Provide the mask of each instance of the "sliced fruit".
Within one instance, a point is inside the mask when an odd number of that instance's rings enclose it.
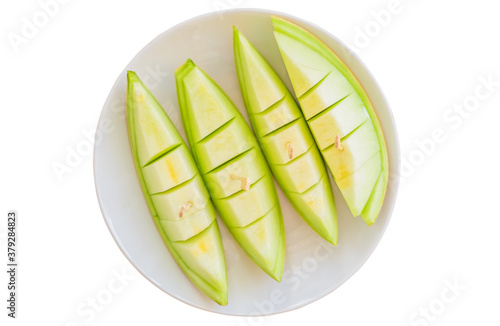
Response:
[[[282,276],[284,260],[284,233],[280,207],[272,177],[258,144],[254,136],[238,110],[216,83],[190,60],[176,70],[176,82],[180,109],[187,136],[197,164],[208,187],[218,212],[237,242],[254,262],[273,278],[280,281]],[[270,96],[266,98],[254,99],[259,103],[268,103],[276,101]],[[212,114],[220,118],[222,123],[216,123],[214,119],[208,118]],[[281,98],[277,95],[276,102]]]
[[[297,98],[316,142],[342,194],[354,216],[361,214],[369,226],[375,222],[383,203],[388,181],[388,157],[383,133],[372,105],[360,83],[341,59],[316,37],[297,25],[278,17],[273,17],[274,34]]]
[[[178,132],[158,102],[134,72],[129,71],[127,75],[128,86],[127,91],[127,124],[133,160],[143,193],[156,226],[162,238],[178,265],[192,282],[205,294],[220,305],[226,305],[228,295],[225,259],[220,235],[213,206],[192,157]]]
[[[293,97],[276,73],[254,46],[234,27],[234,54],[237,74],[246,108],[259,142],[276,179],[284,193],[301,216],[317,233],[331,243],[336,244],[338,237],[336,210],[332,192],[325,167],[313,138],[305,121]],[[315,83],[313,75],[310,80],[302,82],[299,87],[303,87],[308,83]]]

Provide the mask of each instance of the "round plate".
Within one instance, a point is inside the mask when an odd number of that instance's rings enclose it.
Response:
[[[229,302],[227,306],[220,306],[210,300],[191,283],[176,264],[159,236],[147,207],[135,172],[129,145],[125,118],[126,70],[134,70],[151,90],[185,139],[176,97],[174,70],[190,58],[210,75],[226,92],[247,119],[240,92],[234,65],[232,35],[234,25],[258,48],[291,90],[288,77],[273,35],[271,15],[281,16],[304,27],[318,37],[340,56],[361,82],[372,102],[385,134],[389,158],[391,176],[399,176],[399,149],[394,121],[388,105],[374,79],[356,56],[337,39],[317,26],[286,14],[261,10],[244,9],[210,13],[184,22],[162,33],[137,54],[120,75],[112,88],[102,111],[97,131],[94,158],[95,183],[100,206],[106,223],[119,248],[141,274],[162,290],[176,298],[195,307],[224,314],[254,316],[285,312],[308,304],[335,290],[361,267],[376,247],[386,228],[395,202],[399,178],[391,178],[384,205],[376,223],[369,228],[360,217],[353,218],[337,188],[332,181],[339,219],[339,239],[337,247],[329,244],[314,232],[300,217],[277,186],[286,232],[286,253],[284,274],[281,283],[276,282],[256,266],[237,245],[219,218],[227,264],[229,288]]]

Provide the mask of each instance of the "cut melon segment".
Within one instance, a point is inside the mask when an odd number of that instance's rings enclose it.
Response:
[[[207,205],[205,209],[196,212],[177,221],[166,220],[158,219],[170,241],[184,241],[192,237],[201,232],[211,224],[215,218],[215,213],[214,209],[212,205]]]
[[[338,225],[335,204],[328,175],[326,172],[316,184],[306,191],[300,194],[296,193],[289,193],[291,203],[292,203],[301,216],[308,217],[303,219],[320,235],[326,240],[335,245],[337,244],[338,236]]]
[[[371,194],[375,184],[381,172],[381,165],[380,152],[377,152],[355,172],[339,180],[335,179],[336,182],[354,217],[360,215],[364,208]]]
[[[314,143],[313,139],[304,120],[303,119],[299,119],[274,131],[261,139],[262,145],[267,147],[269,152],[275,153],[267,157],[269,158],[270,164],[284,164],[290,161],[295,157],[299,156],[309,150]],[[290,146],[293,146],[293,156],[290,155]]]
[[[194,145],[198,157],[203,157],[203,160],[198,160],[201,172],[205,174],[221,165],[240,154],[254,147],[255,144],[251,141],[249,141],[248,134],[241,131],[248,127],[243,119],[235,119],[221,129],[217,130],[211,135],[202,141]]]
[[[131,150],[135,168],[143,194],[158,232],[175,261],[189,279],[205,294],[220,305],[226,305],[228,296],[226,269],[224,253],[213,207],[193,159],[181,137],[163,109],[133,71],[127,72],[127,100],[126,104],[127,125]],[[181,209],[183,220],[179,220],[179,211],[174,200],[187,201]],[[189,247],[202,246],[206,249],[204,255],[192,250],[185,250]],[[150,195],[151,191],[162,191],[157,195]],[[190,242],[184,242],[187,238]]]
[[[242,59],[240,61],[242,72],[246,77],[245,82],[247,85],[245,98],[248,102],[247,106],[252,109],[248,112],[251,114],[262,112],[281,99],[288,92],[277,76],[272,74],[268,74],[267,70],[272,69],[259,53],[255,51],[253,47],[245,37],[241,37],[242,35],[234,28],[235,55]]]
[[[129,87],[134,90],[128,93],[130,105],[134,115],[133,127],[135,134],[135,139],[134,139],[140,166],[143,166],[152,161],[163,153],[179,145],[182,141],[174,127],[157,101],[143,84],[139,81],[134,81]]]
[[[258,137],[262,137],[283,126],[301,117],[301,114],[294,99],[288,91],[284,98],[267,110],[257,114],[251,115],[250,117],[255,127],[255,131]]]
[[[227,197],[241,190],[242,190],[242,182],[235,177],[249,178],[250,185],[260,180],[264,176],[266,168],[263,161],[258,159],[258,149],[254,148],[247,152],[246,152],[218,168],[205,175],[204,179],[212,198],[216,198],[218,199]]]
[[[277,179],[282,180],[282,186],[284,190],[296,193],[302,193],[318,182],[322,175],[323,169],[319,169],[316,167],[323,163],[319,152],[311,147],[311,149],[305,153],[295,158],[291,161],[285,164],[277,164],[273,166],[273,171]]]
[[[301,96],[315,85],[321,80],[334,68],[328,60],[320,54],[310,48],[302,42],[290,36],[277,31],[275,31],[274,34],[278,44],[297,98]]]
[[[193,179],[169,191],[162,193],[151,195],[151,198],[154,204],[159,217],[161,219],[176,221],[187,218],[189,216],[205,208],[209,199],[209,195],[205,188],[202,179],[198,173]],[[184,206],[183,214],[180,214],[183,207]]]
[[[362,217],[368,226],[372,225],[376,220],[381,209],[383,203],[383,199],[387,188],[385,183],[384,183],[386,179],[384,174],[387,172],[383,171],[379,177],[368,200],[366,205],[361,213]]]
[[[336,180],[340,180],[356,171],[369,159],[376,153],[380,151],[378,139],[371,123],[367,121],[345,138],[341,140],[342,150],[333,145],[324,150],[323,153],[325,160]]]
[[[228,227],[244,227],[266,214],[275,204],[273,201],[268,200],[273,195],[271,186],[273,186],[272,181],[270,178],[265,177],[253,184],[248,191],[243,190],[229,197],[221,199],[214,199],[214,203],[219,211],[222,218]],[[230,219],[226,218],[230,215]]]
[[[186,145],[181,145],[153,163],[142,168],[143,175],[148,188],[149,193],[153,194],[166,191],[192,178],[196,173],[196,167],[192,159],[187,155],[190,155]]]
[[[301,107],[305,117],[308,120],[333,105],[340,101],[350,94],[356,93],[354,89],[342,74],[337,70],[333,70],[322,80],[305,94],[298,98]]]
[[[289,76],[294,86],[295,92],[308,123],[318,145],[322,150],[323,156],[331,171],[353,214],[360,212],[360,207],[366,205],[359,198],[367,199],[367,192],[371,193],[375,180],[383,170],[383,188],[387,186],[389,165],[387,151],[383,133],[374,109],[363,87],[349,68],[325,43],[298,25],[278,17],[272,17],[276,40],[278,45]],[[349,141],[351,136],[355,136],[358,125],[371,124],[379,147],[372,147],[380,149],[379,162],[380,169],[368,169],[363,162],[371,151],[364,148],[362,153],[348,153],[340,154],[334,151],[345,148],[344,143]],[[360,164],[364,164],[362,168],[352,176],[356,175],[354,186],[348,183],[346,176],[357,170]],[[361,169],[371,171],[375,175],[365,175],[366,181],[361,182]],[[361,113],[361,102],[370,118],[366,119]],[[381,207],[384,196],[376,197],[380,202],[375,205]],[[351,189],[358,185],[363,186],[368,185],[367,189]],[[295,86],[306,83],[309,87],[300,88]],[[349,105],[349,101],[353,101],[349,108],[340,105]],[[310,80],[316,80],[315,84],[311,86]],[[292,48],[296,49],[293,54],[289,54]],[[296,67],[307,66],[304,70]],[[344,184],[351,188],[343,189]],[[343,98],[347,103],[339,102]],[[341,144],[336,141],[342,139]],[[355,196],[350,194],[359,193]]]
[[[326,111],[321,113],[310,120],[308,122],[319,149],[322,150],[333,144],[337,135],[341,138],[343,138],[370,118],[361,100],[357,94],[351,94],[334,106]]]
[[[283,269],[283,262],[280,258],[282,255],[275,256],[274,252],[275,248],[282,247],[283,237],[278,237],[275,235],[282,233],[281,213],[279,207],[273,207],[267,214],[248,225],[244,227],[234,227],[229,229],[232,234],[239,239],[246,253],[255,261],[260,261],[262,265],[267,267],[263,270],[276,280],[280,281]]]
[[[222,244],[219,240],[220,236],[219,230],[215,219],[211,225],[202,232],[186,241],[172,242],[173,249],[181,256],[183,261],[189,269],[206,282],[220,291],[227,294],[227,283],[224,282],[226,274],[224,256],[217,253],[223,252]],[[203,271],[203,274],[195,272],[198,271]],[[227,296],[225,300],[227,304]]]
[[[232,111],[227,109],[227,106],[234,106],[231,102],[219,87],[217,87],[213,81],[197,67],[193,63],[193,68],[183,78],[183,89],[188,108],[196,108],[196,112],[192,112],[192,110],[188,110],[188,117],[191,122],[190,126],[193,141],[197,142],[209,135],[235,116]]]
[[[228,227],[242,227],[247,225],[266,214],[271,208],[279,206],[278,200],[272,177],[254,135],[241,114],[221,88],[190,60],[189,60],[176,70],[176,84],[181,116],[186,130],[186,134],[203,177],[210,184],[218,184],[225,187],[221,196],[230,195],[223,198],[215,198],[220,197],[218,193],[212,194],[214,203],[222,219]],[[252,148],[255,154],[253,165],[256,169],[260,167],[260,171],[251,171],[250,167],[245,164],[241,166],[241,175],[232,174],[228,176],[235,182],[226,188],[221,182],[223,176],[217,174],[249,153]],[[201,128],[207,117],[199,112],[204,112],[205,100],[210,101],[215,99],[216,104],[209,104],[215,110],[224,111],[223,115],[231,117],[217,127]],[[284,250],[273,241],[259,250],[267,250],[269,257],[274,256],[273,261],[284,261]],[[243,250],[248,251],[245,246],[262,246],[259,242],[250,245],[240,239],[237,234],[233,234],[237,242],[241,245]],[[203,84],[205,89],[190,88],[185,81],[186,75],[193,79],[189,82],[194,85]],[[196,130],[210,130],[201,141],[194,135]],[[255,258],[255,263],[264,270],[270,269],[263,260]],[[284,241],[284,232],[274,232],[274,237]],[[250,175],[262,175],[259,181],[250,180]],[[186,93],[192,93],[188,96],[195,97],[196,101],[186,100]],[[209,98],[213,93],[217,92],[218,96]],[[238,185],[241,190],[233,192]],[[211,192],[213,187],[209,185]],[[278,219],[281,220],[281,212]]]

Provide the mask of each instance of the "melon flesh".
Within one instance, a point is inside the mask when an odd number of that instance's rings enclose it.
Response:
[[[227,197],[241,190],[241,181],[234,177],[243,176],[248,178],[250,184],[253,184],[263,177],[265,169],[264,162],[258,159],[258,154],[257,149],[252,149],[205,175],[205,182],[210,192],[212,198],[219,199]]]
[[[322,150],[333,144],[337,135],[341,138],[343,138],[370,118],[360,98],[355,94],[351,94],[329,109],[321,113],[308,121],[310,127],[319,148]]]
[[[143,167],[142,170],[145,181],[148,186],[148,190],[150,194],[160,193],[168,190],[194,177],[196,171],[196,167],[189,155],[187,147],[185,145],[181,145],[155,161],[152,163]]]

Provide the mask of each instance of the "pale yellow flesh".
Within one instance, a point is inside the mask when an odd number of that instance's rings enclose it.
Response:
[[[315,168],[317,166],[323,163],[319,154],[318,151],[309,150],[309,151],[289,162],[285,164],[278,164],[274,166],[274,172],[276,176],[288,181],[289,182],[284,182],[282,186],[288,191],[296,193],[302,193],[318,182],[322,175],[320,170]]]
[[[214,221],[210,226],[201,233],[198,234],[195,239],[184,241],[172,242],[172,246],[178,253],[186,264],[194,271],[199,270],[204,271],[203,278],[212,286],[219,289],[227,289],[227,285],[224,280],[226,279],[225,274],[225,270],[216,267],[219,266],[225,266],[224,256],[217,254],[223,251],[217,224]]]
[[[199,162],[202,172],[203,173],[207,173],[230,160],[239,154],[254,147],[253,143],[248,141],[246,134],[241,133],[242,123],[240,120],[234,120],[229,122],[229,124],[216,131],[208,137],[195,145],[199,156],[204,158],[203,162]]]
[[[264,178],[253,184],[248,191],[243,190],[236,194],[227,198],[219,199],[214,200],[219,210],[223,210],[226,215],[232,216],[232,220],[226,219],[225,222],[228,227],[244,227],[265,215],[273,206],[273,202],[265,199],[272,195],[270,188],[272,185],[268,179]],[[257,206],[256,203],[260,203]]]
[[[356,128],[369,119],[369,116],[362,102],[356,94],[352,94],[341,101],[332,108],[327,111],[316,116],[308,121],[311,130],[316,140],[318,147],[322,150],[334,143],[337,136],[342,139]]]
[[[193,139],[194,141],[198,142],[217,129],[235,116],[228,111],[220,108],[229,102],[220,89],[215,89],[210,85],[211,81],[205,74],[198,70],[193,70],[190,74],[186,75],[183,80],[185,87],[191,90],[187,94],[187,100],[191,106],[196,107],[198,111],[195,120],[194,117],[190,117]]]
[[[168,190],[194,177],[196,170],[191,160],[186,158],[188,154],[190,155],[186,146],[183,145],[178,147],[156,161],[142,168],[143,175],[150,194],[160,193]]]
[[[255,131],[258,136],[262,137],[292,121],[296,120],[301,117],[300,111],[295,109],[296,107],[296,103],[289,92],[285,97],[263,112],[253,115],[252,118],[256,127]]]
[[[341,180],[346,176],[354,173],[369,159],[376,153],[380,151],[379,143],[372,124],[368,122],[363,124],[346,139],[340,142],[341,149],[335,147],[335,144],[322,151],[327,162],[331,162],[330,169],[336,180]]]
[[[270,149],[267,149],[275,154],[269,157],[268,158],[271,164],[284,164],[290,161],[295,157],[297,157],[309,150],[313,144],[312,138],[304,137],[302,130],[307,129],[307,126],[303,119],[299,119],[279,129],[279,132],[269,134],[261,139],[262,143]],[[293,146],[293,155],[291,159],[290,154],[289,146]]]
[[[301,97],[304,93],[310,89],[326,76],[331,69],[331,63],[318,53],[305,47],[299,42],[292,41],[292,38],[282,33],[275,31],[275,36],[278,41],[283,39],[283,42],[279,42],[280,50],[285,61],[286,61],[288,74],[292,76],[291,81],[297,98]]]
[[[205,182],[210,192],[212,198],[225,198],[243,189],[246,183],[242,178],[248,178],[248,184],[253,184],[259,180],[265,175],[261,165],[257,159],[257,149],[253,149],[243,154],[240,157],[205,175]]]

